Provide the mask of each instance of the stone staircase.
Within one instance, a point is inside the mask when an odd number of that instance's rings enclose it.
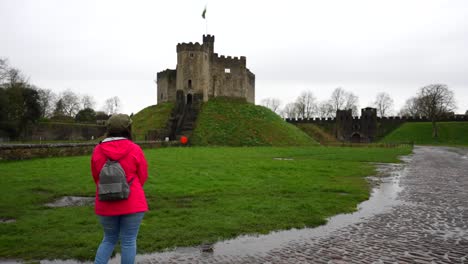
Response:
[[[196,122],[200,108],[198,105],[193,104],[189,104],[184,107],[183,113],[179,119],[175,133],[175,138],[178,139],[182,136],[185,136],[190,138],[195,128]]]
[[[196,121],[202,104],[202,100],[197,98],[193,102],[187,103],[183,100],[183,96],[181,99],[177,101],[176,105],[167,124],[169,135],[170,140],[179,140],[183,136],[190,138],[192,135],[196,125]]]

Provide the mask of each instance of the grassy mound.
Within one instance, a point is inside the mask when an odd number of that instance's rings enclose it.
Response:
[[[432,138],[432,124],[429,122],[414,123],[409,122],[405,123],[382,139],[381,142],[407,142],[412,141],[416,144],[429,145],[468,145],[468,122],[441,122],[437,123],[439,133],[439,137],[436,139]]]
[[[282,118],[267,108],[250,104],[241,99],[225,98],[215,98],[204,104],[198,118],[195,130],[191,140],[192,144],[204,146],[208,145],[241,146],[288,146],[311,145],[317,144],[315,141],[298,128],[285,122]]]
[[[162,103],[157,105],[153,105],[145,108],[136,114],[132,117],[133,123],[132,127],[134,136],[134,140],[144,140],[146,135],[149,130],[154,130],[161,129],[165,128],[167,122],[170,117],[174,104],[172,103]]]
[[[297,128],[298,127],[311,137],[322,144],[338,143],[339,141],[331,134],[326,131],[322,128],[314,124],[297,124]]]

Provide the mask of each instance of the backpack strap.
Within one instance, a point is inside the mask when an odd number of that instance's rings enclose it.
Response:
[[[128,182],[129,186],[130,186],[136,177],[137,176],[134,177]]]

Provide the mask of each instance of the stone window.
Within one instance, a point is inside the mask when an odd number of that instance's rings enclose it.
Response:
[[[192,53],[190,53],[190,57],[193,58],[194,56],[194,54]]]
[[[189,90],[192,89],[192,80],[188,80],[188,88]]]
[[[161,93],[161,97],[159,98],[163,99],[163,93]]]
[[[231,69],[229,68],[225,68],[225,73],[231,73]]]

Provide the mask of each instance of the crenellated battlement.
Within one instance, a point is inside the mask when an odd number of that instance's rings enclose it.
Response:
[[[377,117],[377,122],[383,122],[387,121],[392,122],[428,122],[431,120],[426,117],[422,116],[413,117],[411,116],[392,116],[388,117]],[[299,124],[300,123],[335,123],[337,118],[322,118],[316,117],[318,118],[286,118],[285,121],[289,123]],[[440,120],[437,122],[458,122],[456,121],[464,122],[468,121],[468,115],[452,115],[454,116],[447,117]],[[352,120],[362,120],[366,117],[360,116],[355,116]]]
[[[189,51],[195,52],[206,51],[205,48],[205,46],[197,42],[193,43],[194,42],[190,42],[188,43],[181,43],[177,44],[177,52],[181,52],[186,51],[191,52]]]
[[[172,69],[167,69],[163,71],[157,73],[157,80],[163,78],[171,78],[171,77],[175,78],[176,74],[177,71]]]
[[[336,119],[337,118],[321,118],[318,117],[314,118],[286,118],[285,121],[289,123],[297,124],[304,123],[335,123]]]
[[[213,59],[214,63],[216,63],[225,66],[231,67],[235,67],[246,66],[246,58],[245,56],[235,57],[221,55],[221,56],[216,53],[213,54]]]
[[[203,35],[203,43],[214,43],[215,39],[215,36],[213,35],[209,35],[210,34],[206,35]]]

